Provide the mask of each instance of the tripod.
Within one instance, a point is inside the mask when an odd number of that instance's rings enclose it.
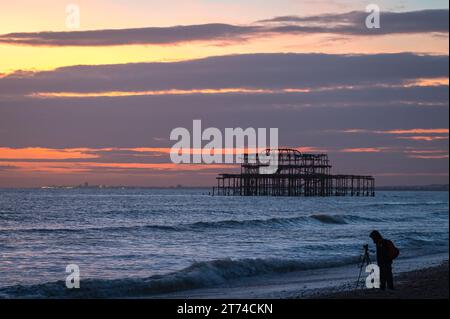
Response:
[[[359,286],[362,272],[363,268],[363,267],[367,266],[372,263],[371,262],[369,253],[368,244],[364,245],[363,246],[363,253],[364,254],[360,255],[360,262],[359,267],[360,269],[358,277],[356,284],[356,289]]]

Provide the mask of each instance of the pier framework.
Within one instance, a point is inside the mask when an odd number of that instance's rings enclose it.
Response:
[[[267,165],[260,162],[256,153],[252,159],[245,153],[240,174],[220,174],[217,178],[217,187],[213,187],[213,195],[234,196],[352,196],[375,196],[375,180],[373,176],[350,175],[331,175],[331,167],[327,154],[306,154],[293,149],[279,149],[275,150],[268,150],[264,152],[275,152],[278,168],[274,174],[260,174],[260,168]]]

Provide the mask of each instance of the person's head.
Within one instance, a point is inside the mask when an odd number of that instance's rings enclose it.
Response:
[[[381,235],[377,230],[373,230],[370,234],[369,236],[373,241],[376,245],[378,243],[383,239]]]

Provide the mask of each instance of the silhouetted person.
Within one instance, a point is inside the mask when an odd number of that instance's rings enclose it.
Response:
[[[377,263],[380,269],[380,288],[385,291],[386,285],[390,289],[394,289],[392,269],[392,264],[393,260],[398,256],[399,252],[398,250],[390,240],[384,239],[378,231],[376,229],[370,233],[370,237],[373,241],[376,246],[377,259]]]

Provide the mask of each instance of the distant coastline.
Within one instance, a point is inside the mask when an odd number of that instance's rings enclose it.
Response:
[[[377,192],[378,191],[448,191],[449,189],[449,185],[447,184],[437,184],[433,185],[422,185],[400,186],[382,186],[376,187]]]
[[[88,185],[85,184],[81,185],[52,185],[37,187],[0,187],[0,189],[208,189],[213,187],[211,186],[186,186],[182,185],[170,186],[141,186],[119,185]],[[409,185],[387,186],[379,186],[375,187],[375,191],[449,191],[449,184],[433,184],[431,185]]]

